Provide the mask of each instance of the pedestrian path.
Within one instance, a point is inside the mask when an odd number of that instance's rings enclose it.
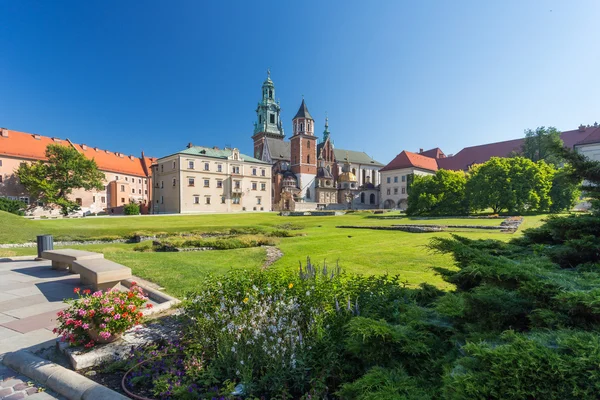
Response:
[[[22,399],[35,400],[53,400],[64,399],[51,392],[47,392],[41,387],[37,385],[28,378],[26,376],[20,375],[11,369],[5,366],[0,364],[0,400],[18,400]]]
[[[50,261],[19,260],[17,261],[0,262],[0,360],[5,353],[23,349],[36,350],[53,345],[56,336],[52,333],[55,323],[57,311],[66,308],[63,299],[75,297],[73,289],[80,285],[79,275],[71,274],[67,271],[52,270]]]

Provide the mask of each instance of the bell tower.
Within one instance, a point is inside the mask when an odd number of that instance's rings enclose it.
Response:
[[[254,157],[260,159],[262,157],[265,139],[268,137],[283,140],[285,136],[280,116],[281,109],[279,102],[275,100],[275,87],[273,82],[270,77],[270,70],[267,70],[267,79],[263,82],[262,89],[262,96],[261,100],[258,104],[256,109],[257,119],[254,123],[254,132],[252,138],[254,142]]]
[[[310,114],[303,98],[301,105],[296,115],[293,120],[293,135],[290,140],[291,156],[291,170],[297,177],[299,186],[301,190],[301,195],[306,201],[315,202],[315,180],[317,169],[317,139],[314,135],[314,120]]]

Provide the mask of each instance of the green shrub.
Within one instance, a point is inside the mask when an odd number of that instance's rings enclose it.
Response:
[[[24,215],[24,210],[26,209],[27,205],[23,202],[15,200],[10,200],[6,198],[0,198],[0,211],[3,211],[18,215]]]
[[[139,215],[140,213],[140,208],[139,204],[135,203],[131,202],[133,203],[126,204],[123,209],[125,215]]]

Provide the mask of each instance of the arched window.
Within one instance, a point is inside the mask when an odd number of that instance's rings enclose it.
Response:
[[[307,148],[310,148],[310,141],[307,141]]]
[[[375,195],[376,194],[372,193],[370,195],[370,202],[368,203],[372,204],[375,204]]]
[[[311,197],[310,189],[307,189],[306,192],[306,198],[308,199],[312,198]]]
[[[262,124],[262,115],[259,115],[259,124]]]
[[[299,125],[299,131],[303,131],[303,125],[301,122]]]
[[[356,169],[354,168],[352,168],[352,172],[355,176],[356,174]]]
[[[361,193],[360,198],[360,202],[364,204],[365,202],[365,195],[364,193],[365,192]]]
[[[308,155],[307,158],[307,163],[310,163],[310,155]]]

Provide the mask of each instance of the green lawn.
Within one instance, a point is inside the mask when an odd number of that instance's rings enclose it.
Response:
[[[448,256],[431,253],[426,247],[431,237],[451,235],[448,233],[410,233],[398,231],[382,231],[359,229],[338,229],[336,225],[372,225],[387,226],[395,224],[453,224],[500,225],[501,219],[461,219],[419,220],[406,218],[387,220],[367,218],[370,214],[358,213],[341,216],[315,217],[281,217],[274,213],[132,217],[92,218],[57,220],[27,220],[0,212],[0,243],[16,243],[35,240],[36,234],[53,234],[56,239],[88,239],[98,237],[122,236],[141,231],[148,233],[160,232],[220,231],[235,227],[261,226],[270,228],[289,223],[300,226],[303,236],[280,239],[279,247],[285,255],[270,268],[298,268],[299,261],[305,262],[308,255],[314,262],[322,265],[324,259],[331,264],[337,261],[345,271],[366,274],[378,274],[382,273],[399,274],[411,284],[427,282],[443,288],[449,287],[431,269],[435,266],[452,266],[452,261]],[[198,278],[208,273],[221,273],[230,268],[260,268],[265,259],[265,250],[261,248],[215,251],[172,253],[146,253],[133,251],[134,244],[100,244],[71,247],[103,252],[107,258],[131,267],[135,275],[159,283],[168,292],[180,297],[190,289],[197,289]],[[494,231],[466,231],[459,234],[471,238],[494,238],[500,240],[507,240],[520,234],[511,235]],[[7,256],[35,254],[35,248],[0,249],[0,256]],[[545,216],[526,216],[522,228],[537,227]]]

